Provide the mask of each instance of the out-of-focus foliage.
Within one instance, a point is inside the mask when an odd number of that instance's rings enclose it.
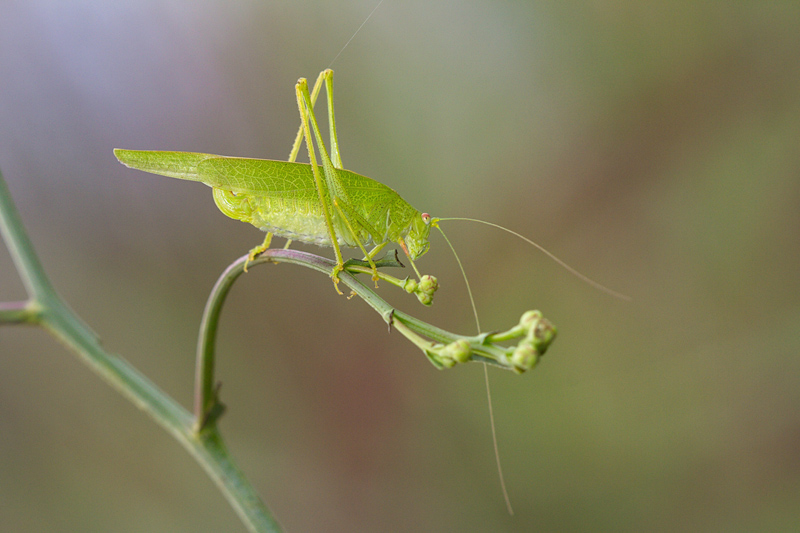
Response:
[[[338,297],[325,277],[284,265],[257,268],[235,286],[221,326],[219,374],[227,413],[221,423],[232,450],[283,524],[291,531],[573,531],[604,530],[783,531],[797,526],[800,485],[800,250],[800,6],[795,2],[750,3],[638,2],[401,2],[386,0],[334,64],[339,135],[345,167],[387,183],[417,208],[438,216],[477,216],[508,226],[530,236],[591,277],[635,298],[623,304],[583,284],[521,242],[487,228],[452,222],[447,228],[470,274],[484,329],[507,327],[524,309],[539,308],[559,326],[560,335],[537,370],[522,376],[491,372],[499,442],[516,516],[506,516],[495,469],[480,365],[439,372],[359,301]],[[375,4],[371,2],[62,2],[33,0],[0,7],[0,165],[50,276],[64,297],[106,342],[185,404],[190,405],[195,337],[204,300],[219,271],[262,239],[259,231],[219,214],[206,187],[131,171],[116,163],[111,148],[166,149],[285,159],[299,123],[293,84],[326,68]],[[208,479],[176,443],[39,329],[2,328],[0,346],[0,529],[11,531],[233,531],[242,526]],[[431,310],[382,286],[398,306],[452,330],[474,331],[462,281],[444,242],[435,235],[432,250],[418,265],[443,285]],[[0,253],[0,299],[25,296],[4,248]]]

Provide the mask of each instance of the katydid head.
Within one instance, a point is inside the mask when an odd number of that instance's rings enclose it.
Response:
[[[422,213],[414,216],[410,225],[408,233],[404,239],[407,249],[407,253],[412,261],[425,254],[430,248],[429,236],[432,218],[426,213]]]

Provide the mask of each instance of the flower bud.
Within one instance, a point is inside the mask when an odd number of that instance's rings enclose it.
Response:
[[[463,363],[469,360],[471,353],[470,343],[464,339],[459,339],[445,346],[440,352],[440,356],[443,358],[449,359],[459,363]]]
[[[542,318],[542,313],[537,310],[532,310],[524,313],[521,318],[519,325],[529,330]]]
[[[422,304],[426,306],[430,306],[432,303],[433,297],[429,294],[423,293],[418,291],[416,294],[418,299]]]
[[[423,275],[420,280],[419,286],[421,291],[432,294],[434,292],[438,289],[438,282],[437,278],[429,275]]]
[[[511,362],[518,373],[521,373],[534,367],[538,360],[538,354],[533,344],[527,341],[522,341],[514,350],[511,357]]]
[[[406,279],[404,284],[403,289],[409,294],[416,292],[418,288],[418,284],[416,280],[410,277]]]

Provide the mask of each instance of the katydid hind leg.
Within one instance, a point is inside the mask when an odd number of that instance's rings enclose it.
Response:
[[[330,69],[326,69],[319,74],[317,79],[310,94],[310,101],[312,110],[316,103],[323,84],[325,82],[329,128],[329,137],[332,165],[338,169],[343,169],[343,165],[339,148],[335,119],[333,91],[333,71]],[[296,137],[291,154],[296,158],[303,135],[301,125]],[[295,161],[290,156],[289,161]]]
[[[295,162],[302,144],[304,130],[302,122],[301,122],[288,159],[289,162]],[[256,255],[265,252],[269,245],[273,234],[269,232],[263,244],[251,250],[247,261],[252,261]],[[318,77],[313,88],[311,95],[311,100],[312,106],[315,105],[317,99],[323,83],[325,71],[323,71]],[[289,249],[292,239],[287,239],[283,249]],[[245,265],[245,272],[247,269]]]
[[[333,85],[333,71],[327,68],[320,76],[324,76],[326,86],[328,119],[329,123],[329,136],[331,148],[331,156],[334,167],[338,169],[343,169],[343,165],[340,152],[337,133],[336,132],[336,126],[334,110]]]
[[[341,202],[340,207],[348,207],[352,205],[348,192],[338,176],[337,171],[329,155],[324,143],[308,92],[307,85],[300,86],[300,91],[305,103],[306,144],[309,148],[310,154],[313,153],[313,143],[308,127],[312,129],[319,149],[328,197],[328,206],[336,201]],[[343,260],[337,244],[335,229],[332,224],[332,213],[329,209],[327,215],[330,221],[329,227],[331,238],[337,251],[337,265],[333,273],[338,274],[343,268]],[[362,229],[366,229],[373,236],[375,232],[362,224],[363,219],[357,215],[344,218],[360,247],[364,250],[363,246],[348,219],[352,219]],[[315,179],[320,174],[312,162]],[[373,277],[377,277],[377,271],[373,264]],[[348,214],[356,213],[355,209],[350,209]],[[330,115],[331,120],[335,122],[334,116]],[[325,195],[321,191],[320,198]],[[322,207],[326,207],[324,201]],[[332,75],[332,70],[328,74]]]
[[[313,132],[320,153],[320,157],[329,194],[331,198],[337,197],[349,204],[353,203],[349,199],[349,194],[336,173],[336,169],[332,161],[322,138],[321,132],[315,115],[306,84],[301,92],[305,102],[307,123]],[[306,143],[308,147],[314,144],[311,137],[307,132]]]
[[[338,287],[338,275],[343,269],[344,263],[336,234],[333,225],[331,214],[331,197],[327,185],[330,181],[329,173],[335,174],[332,164],[322,143],[320,143],[321,156],[323,160],[323,167],[326,177],[325,182],[320,175],[312,138],[309,126],[309,122],[316,126],[316,122],[306,80],[302,77],[296,85],[296,94],[298,106],[301,117],[301,122],[315,184],[331,242],[335,252],[337,263],[331,274],[337,293],[342,294]]]
[[[302,121],[300,125],[290,152],[288,160],[290,162],[295,162],[301,146],[304,135],[304,127]],[[312,109],[316,102],[323,83],[324,77],[326,71],[322,71],[319,75],[312,89],[310,97]]]

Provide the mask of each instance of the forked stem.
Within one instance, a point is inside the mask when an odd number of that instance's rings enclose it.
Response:
[[[23,324],[40,325],[75,353],[79,359],[117,391],[150,416],[179,442],[198,462],[213,480],[249,530],[255,532],[280,531],[279,526],[253,488],[236,465],[228,452],[216,427],[209,427],[201,434],[194,432],[192,415],[176,401],[118,355],[107,352],[91,329],[67,306],[56,292],[42,268],[1,174],[0,175],[0,231],[31,299],[25,302],[0,302],[0,324]]]

